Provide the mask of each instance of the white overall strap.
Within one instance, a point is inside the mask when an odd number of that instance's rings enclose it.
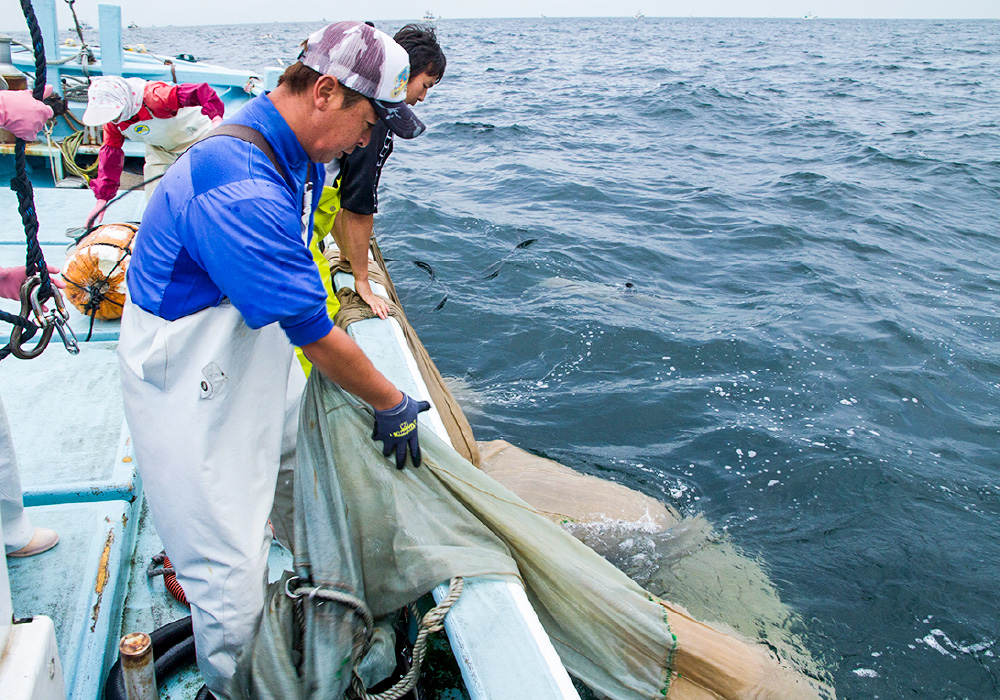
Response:
[[[190,145],[192,141],[196,140],[196,134],[210,124],[210,120],[201,112],[199,107],[185,107],[180,109],[174,117],[166,118],[153,118],[135,122],[122,130],[122,135],[131,140],[145,143],[169,151]]]

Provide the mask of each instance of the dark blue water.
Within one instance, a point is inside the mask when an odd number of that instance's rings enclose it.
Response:
[[[714,522],[749,555],[764,561],[782,596],[808,623],[810,650],[827,666],[840,697],[996,698],[1000,692],[1000,435],[1000,22],[550,19],[441,21],[438,29],[449,60],[446,77],[419,109],[431,130],[415,142],[399,142],[383,177],[377,233],[410,318],[445,376],[456,379],[478,439],[502,438],[592,474],[620,481]],[[125,38],[166,53],[188,52],[218,63],[255,68],[295,59],[296,45],[315,25],[245,26],[128,31]]]

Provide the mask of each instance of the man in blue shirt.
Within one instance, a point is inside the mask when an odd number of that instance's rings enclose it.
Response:
[[[416,415],[430,406],[404,395],[378,371],[346,333],[333,325],[326,311],[326,295],[307,245],[324,174],[323,165],[368,142],[372,126],[380,118],[398,135],[411,139],[424,129],[404,102],[409,69],[407,52],[386,35],[358,22],[338,22],[310,35],[299,62],[288,68],[275,91],[253,100],[218,130],[230,132],[201,141],[177,161],[154,192],[137,235],[128,276],[129,299],[123,315],[119,351],[125,410],[152,518],[191,605],[199,667],[211,692],[226,699],[238,652],[251,641],[263,607],[270,536],[267,525],[280,463],[292,456],[303,372],[293,361],[293,343],[328,377],[372,405],[375,412],[375,437],[402,469],[409,448],[414,466],[420,465]]]

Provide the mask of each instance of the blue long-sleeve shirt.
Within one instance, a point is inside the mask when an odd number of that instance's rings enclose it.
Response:
[[[333,327],[326,311],[326,292],[307,246],[324,179],[324,167],[310,162],[298,139],[265,94],[249,102],[227,122],[253,127],[264,135],[294,186],[290,184],[259,148],[234,137],[213,137],[193,146],[166,173],[150,199],[136,238],[127,278],[130,300],[148,312],[171,321],[219,304],[227,297],[251,327],[256,329],[277,321],[293,344],[302,346],[324,337]],[[308,211],[303,213],[303,197],[309,173],[314,184]],[[307,212],[309,222],[303,233],[302,221]]]

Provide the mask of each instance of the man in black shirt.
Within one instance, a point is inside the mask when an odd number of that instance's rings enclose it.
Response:
[[[358,261],[352,265],[356,291],[380,318],[387,318],[388,308],[384,300],[372,292],[368,277],[367,261],[369,242],[373,232],[373,216],[377,211],[377,190],[382,167],[393,149],[393,136],[381,120],[373,128],[369,144],[341,158],[339,179],[341,209],[335,220],[332,231],[343,260]],[[437,41],[433,28],[414,24],[403,26],[392,38],[408,52],[410,60],[410,77],[408,81],[405,102],[412,106],[424,100],[429,89],[438,83],[444,75],[446,58]]]

